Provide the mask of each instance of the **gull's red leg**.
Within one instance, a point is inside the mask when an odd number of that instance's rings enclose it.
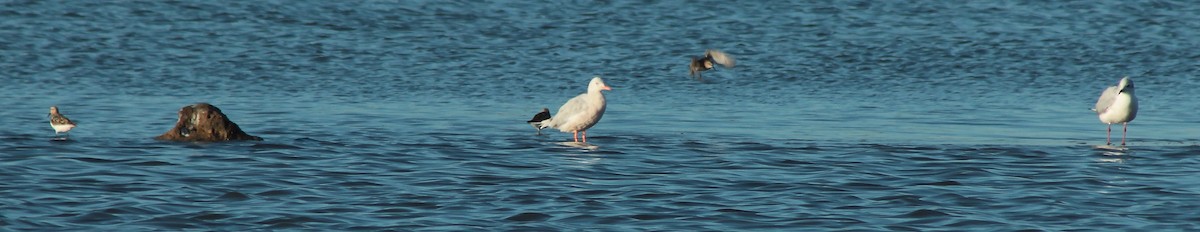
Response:
[[[1125,146],[1125,141],[1127,130],[1127,126],[1128,122],[1125,122],[1123,126],[1123,131],[1121,145],[1124,146]]]
[[[1106,145],[1111,145],[1111,124],[1108,124],[1108,128],[1106,134]]]

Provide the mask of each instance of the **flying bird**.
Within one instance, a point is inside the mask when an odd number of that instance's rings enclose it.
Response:
[[[702,79],[701,72],[715,68],[714,63],[722,65],[728,68],[734,67],[735,61],[731,56],[718,50],[708,49],[703,57],[693,57],[690,64],[690,75],[695,79]]]

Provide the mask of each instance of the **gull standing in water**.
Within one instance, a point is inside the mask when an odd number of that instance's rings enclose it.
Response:
[[[557,115],[550,117],[535,124],[539,130],[546,128],[556,128],[563,132],[573,132],[574,136],[575,142],[580,142],[580,133],[582,132],[582,142],[586,144],[586,131],[597,123],[602,117],[606,108],[606,100],[601,90],[613,90],[598,76],[590,80],[587,92],[579,95],[571,99],[561,106],[557,112]],[[535,120],[539,117],[535,115]],[[548,115],[548,112],[542,112]]]
[[[1138,107],[1137,99],[1134,94],[1134,84],[1129,77],[1124,77],[1119,81],[1118,85],[1106,88],[1102,93],[1093,109],[1098,115],[1100,121],[1108,125],[1106,136],[1106,145],[1111,145],[1111,128],[1112,124],[1119,123],[1123,124],[1123,131],[1121,145],[1125,146],[1125,138],[1128,123],[1136,118]]]
[[[50,119],[50,123],[56,134],[55,133],[56,139],[60,133],[66,133],[75,127],[76,127],[76,123],[61,114],[56,106],[52,106],[48,115]],[[67,136],[69,137],[69,133]]]
[[[732,68],[735,64],[734,58],[718,50],[709,49],[705,53],[704,57],[693,57],[690,66],[690,75],[695,79],[702,79],[701,72],[715,68],[714,63],[723,65],[727,68]]]

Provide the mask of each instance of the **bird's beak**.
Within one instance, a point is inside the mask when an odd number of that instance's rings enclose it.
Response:
[[[612,88],[610,86],[606,85],[604,85],[602,89],[603,90],[613,91],[612,90]]]

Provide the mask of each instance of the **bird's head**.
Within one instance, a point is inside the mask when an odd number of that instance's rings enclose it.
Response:
[[[606,84],[599,76],[595,76],[591,81],[588,88],[589,92],[599,92],[602,90],[607,90],[612,91],[611,87]]]
[[[1135,87],[1133,82],[1132,81],[1129,77],[1125,77],[1120,80],[1118,87],[1119,91],[1123,93],[1134,94]]]

